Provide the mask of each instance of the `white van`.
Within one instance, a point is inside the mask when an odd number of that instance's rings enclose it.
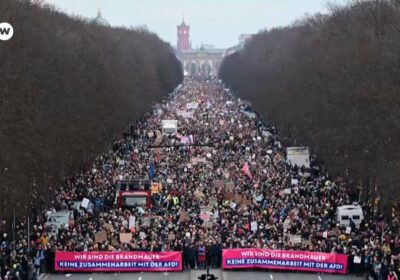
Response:
[[[65,227],[63,228],[67,228],[69,227],[69,223],[73,221],[73,213],[70,211],[59,211],[54,213],[50,213],[47,217],[47,221],[45,225],[49,230],[49,232],[57,233],[60,228]]]
[[[177,133],[178,124],[178,120],[162,120],[162,124],[161,122],[162,128],[162,134],[168,134],[172,135]]]
[[[296,165],[300,167],[304,165],[307,169],[310,165],[310,161],[309,148],[307,147],[288,147],[287,150],[287,159],[289,163],[293,166]]]
[[[350,218],[352,219],[356,226],[358,228],[361,222],[364,218],[364,217],[361,205],[345,205],[337,207],[336,217],[337,221],[340,225],[341,226],[349,227],[350,225]]]

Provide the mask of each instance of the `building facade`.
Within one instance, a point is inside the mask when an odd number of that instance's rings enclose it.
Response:
[[[177,26],[177,51],[181,52],[184,51],[188,51],[191,49],[190,38],[190,26],[186,25],[184,21],[184,19],[181,24]]]
[[[183,71],[185,76],[217,77],[223,58],[226,56],[243,49],[246,43],[250,41],[254,35],[252,34],[240,34],[238,45],[225,49],[219,49],[211,45],[202,44],[200,48],[194,49],[191,47],[190,36],[190,27],[183,20],[181,24],[177,26],[177,40],[176,55],[182,64]]]
[[[177,26],[177,43],[176,54],[178,58],[182,64],[185,77],[186,76],[191,76],[214,77],[218,75],[219,68],[225,54],[226,49],[217,49],[210,45],[203,45],[197,49],[192,49],[190,39],[190,27],[183,20],[182,23]]]
[[[209,50],[200,49],[181,52],[177,54],[179,60],[181,61],[185,76],[187,76],[217,77],[218,73],[221,63],[225,54],[225,50],[221,50],[217,49]]]

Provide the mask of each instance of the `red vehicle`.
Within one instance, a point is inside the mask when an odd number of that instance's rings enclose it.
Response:
[[[120,189],[117,194],[117,203],[118,207],[123,208],[127,208],[140,207],[144,209],[148,209],[152,207],[151,198],[151,194],[150,189],[149,191],[147,187],[144,189],[139,187],[135,184],[137,186],[123,190]]]
[[[141,207],[145,209],[147,208],[151,208],[152,207],[151,202],[151,195],[150,191],[120,191],[118,195],[118,207],[124,208]]]

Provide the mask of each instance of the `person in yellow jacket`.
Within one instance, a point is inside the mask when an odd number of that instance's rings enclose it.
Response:
[[[175,196],[171,199],[173,200],[173,205],[176,206],[179,204],[179,198]]]

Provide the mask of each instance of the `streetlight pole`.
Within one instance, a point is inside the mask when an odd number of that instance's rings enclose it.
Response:
[[[29,255],[31,250],[30,237],[30,218],[28,213],[27,224],[27,231],[28,237],[27,235],[28,245],[28,253]]]
[[[13,241],[15,245],[16,231],[15,233],[16,229],[16,213],[15,208],[14,206],[13,213],[13,223],[12,227],[13,237]]]
[[[28,206],[30,202],[27,202],[26,205],[27,221],[27,234],[28,250],[28,255],[30,252],[31,247],[30,242],[30,211],[28,211]]]

